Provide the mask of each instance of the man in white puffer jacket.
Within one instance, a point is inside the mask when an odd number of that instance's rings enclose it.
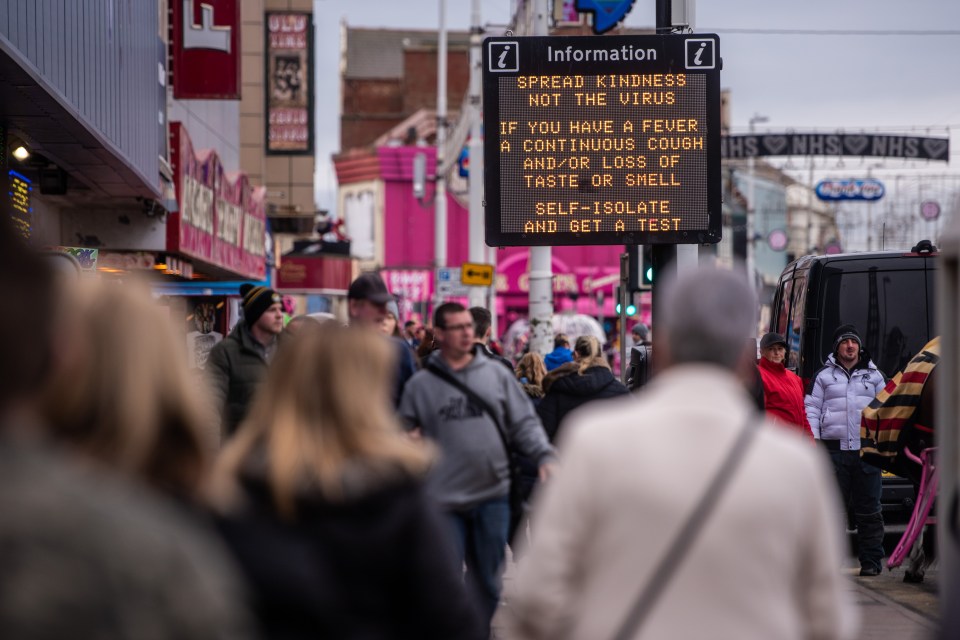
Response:
[[[880,574],[884,553],[882,544],[884,530],[881,509],[881,474],[878,468],[863,462],[860,457],[860,426],[862,409],[885,387],[885,377],[868,358],[863,357],[861,339],[853,325],[841,325],[834,334],[834,350],[823,367],[815,376],[809,393],[805,398],[805,409],[814,437],[828,448],[844,503],[848,508],[852,507],[857,528],[861,576],[875,576]]]

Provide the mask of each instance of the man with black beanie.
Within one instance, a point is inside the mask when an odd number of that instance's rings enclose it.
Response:
[[[884,529],[880,500],[882,487],[880,469],[862,461],[860,455],[860,434],[861,412],[885,386],[885,377],[863,352],[861,339],[854,325],[846,324],[838,327],[833,336],[833,350],[824,366],[815,376],[809,392],[804,399],[806,414],[815,439],[819,440],[827,449],[832,461],[844,503],[848,509],[852,508],[858,531],[858,545],[862,576],[876,576],[881,572],[884,553],[882,544]]]
[[[221,438],[232,435],[246,415],[250,402],[257,387],[265,374],[267,366],[275,350],[277,337],[283,329],[283,315],[280,295],[267,286],[256,286],[248,283],[241,286],[243,318],[226,338],[213,347],[210,353],[206,368],[211,380],[215,406],[221,417]]]

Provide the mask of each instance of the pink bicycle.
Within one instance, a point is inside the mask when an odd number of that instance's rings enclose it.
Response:
[[[929,515],[935,500],[938,487],[938,469],[936,463],[936,447],[923,449],[918,458],[906,446],[902,451],[908,458],[922,467],[922,472],[918,498],[905,531],[898,544],[886,562],[889,570],[901,565],[906,558],[912,554],[925,525],[930,524],[936,524],[936,517]]]

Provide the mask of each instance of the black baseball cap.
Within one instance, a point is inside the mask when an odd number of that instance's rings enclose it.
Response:
[[[382,278],[376,273],[363,273],[352,282],[348,290],[348,299],[368,300],[376,304],[385,304],[395,300],[394,296],[390,294]]]
[[[782,344],[785,348],[787,345],[785,338],[780,334],[771,332],[765,334],[760,341],[760,348],[765,349],[777,344]]]

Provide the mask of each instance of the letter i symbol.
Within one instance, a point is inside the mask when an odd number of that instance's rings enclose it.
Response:
[[[510,45],[505,45],[499,57],[498,62],[498,68],[502,69],[506,67],[506,61],[505,63],[506,58],[510,51]]]
[[[703,41],[700,45],[694,57],[694,64],[698,66],[702,64],[701,60],[701,56],[706,48],[707,43]]]

